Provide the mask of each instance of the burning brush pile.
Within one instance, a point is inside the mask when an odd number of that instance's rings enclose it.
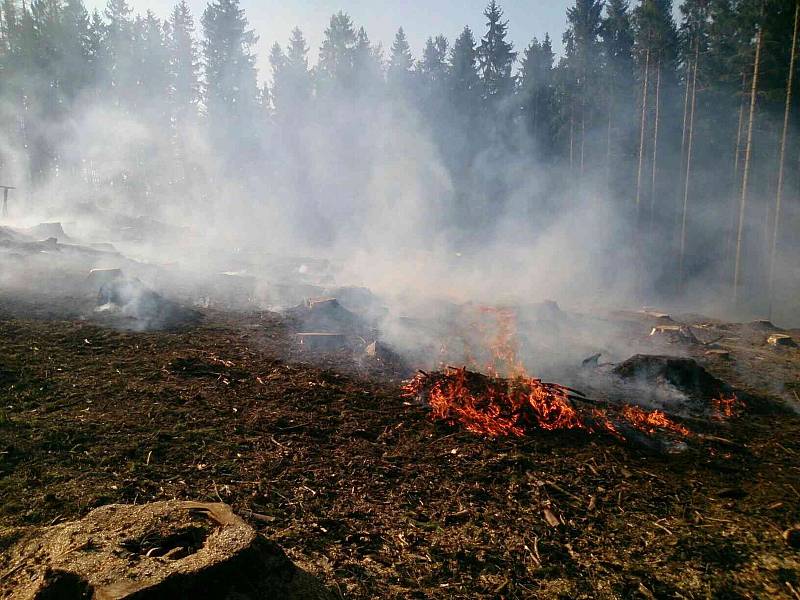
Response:
[[[522,436],[533,430],[583,429],[585,423],[572,403],[574,395],[571,389],[555,384],[545,383],[535,378],[520,376],[510,379],[484,375],[461,368],[448,368],[444,371],[431,373],[420,372],[403,387],[408,396],[415,397],[430,408],[432,419],[444,421],[452,425],[459,424],[467,430],[477,434],[493,437],[510,436]]]
[[[404,385],[405,395],[429,407],[431,419],[487,437],[527,436],[538,431],[576,430],[591,434],[609,435],[617,439],[664,450],[679,450],[685,448],[685,439],[694,436],[688,429],[659,410],[646,410],[636,405],[594,401],[573,389],[529,376],[517,357],[513,312],[495,309],[482,309],[492,311],[496,316],[497,334],[491,342],[493,358],[492,363],[486,367],[487,375],[465,368],[448,367],[436,372],[421,371]],[[719,408],[728,417],[734,416],[733,399]]]
[[[522,375],[511,378],[480,374],[464,368],[449,367],[442,371],[430,373],[420,372],[403,386],[406,396],[415,398],[430,408],[430,416],[434,420],[461,427],[475,434],[491,437],[526,436],[538,431],[573,430],[610,435],[618,439],[648,444],[643,436],[658,437],[658,446],[663,443],[678,448],[682,439],[692,435],[689,430],[660,411],[648,411],[634,405],[606,406],[600,407],[570,388]]]

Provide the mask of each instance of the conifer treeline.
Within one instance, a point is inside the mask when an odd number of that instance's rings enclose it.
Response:
[[[449,183],[439,187],[450,195],[446,221],[469,233],[491,230],[493,221],[519,193],[514,179],[531,164],[559,173],[558,179],[527,193],[525,218],[536,222],[540,209],[563,210],[586,199],[618,205],[628,221],[630,242],[662,292],[683,293],[697,275],[726,284],[733,296],[766,303],[798,253],[798,95],[792,93],[798,0],[683,0],[680,23],[674,22],[672,0],[578,0],[568,9],[563,58],[555,56],[549,35],[520,50],[508,40],[509,24],[496,0],[489,1],[482,33],[465,29],[452,43],[442,35],[431,36],[416,58],[401,27],[387,52],[341,11],[331,17],[315,62],[301,30],[291,31],[287,44],[271,46],[269,82],[259,85],[254,47],[258,40],[237,0],[211,0],[197,26],[184,0],[163,20],[154,14],[135,15],[125,0],[109,0],[104,12],[88,13],[80,0],[0,0],[0,178],[30,188],[68,173],[99,186],[113,184],[132,198],[158,198],[177,188],[196,203],[218,174],[204,167],[208,156],[258,189],[265,181],[300,213],[320,209],[339,194],[357,197],[368,207],[375,189],[365,184],[376,149],[386,149],[364,133],[376,123],[422,126],[432,144],[430,155],[445,166]],[[80,146],[81,126],[71,122],[76,108],[105,105],[165,135],[129,144],[123,169],[109,170]],[[322,153],[335,157],[334,176],[315,179]]]

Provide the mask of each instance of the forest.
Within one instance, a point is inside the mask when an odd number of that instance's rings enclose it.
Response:
[[[366,30],[343,11],[331,16],[320,49],[311,49],[299,28],[269,51],[270,73],[257,72],[256,37],[238,0],[211,0],[202,15],[193,15],[183,0],[168,15],[136,14],[126,0],[110,0],[103,11],[88,12],[81,0],[3,0],[0,9],[0,184],[17,186],[18,201],[31,208],[46,203],[110,203],[128,210],[213,220],[236,213],[239,225],[267,238],[301,230],[303,242],[323,248],[376,231],[393,230],[392,247],[429,243],[478,252],[485,241],[510,232],[543,237],[551,220],[572,213],[578,238],[604,235],[613,258],[607,271],[626,270],[640,299],[700,297],[769,314],[774,306],[796,307],[800,278],[796,259],[800,241],[796,74],[798,3],[793,0],[684,0],[676,23],[671,0],[576,0],[567,11],[563,56],[556,56],[549,34],[518,49],[507,38],[512,27],[498,1],[488,2],[483,31],[464,30],[454,41],[434,34],[416,56],[401,26],[389,49],[371,41]]]
[[[180,0],[168,14],[136,11],[164,0],[0,0],[0,600],[24,598],[395,600],[650,599],[800,599],[800,98],[797,89],[800,0],[516,0],[371,2],[343,1],[353,14],[321,1],[209,0]],[[551,16],[565,8],[563,31],[546,33],[520,7]],[[256,23],[278,25],[279,40],[260,40]],[[319,17],[283,32],[286,13]],[[387,11],[401,6],[411,23],[388,23]],[[427,29],[436,18],[455,39]],[[462,29],[447,7],[472,24]]]

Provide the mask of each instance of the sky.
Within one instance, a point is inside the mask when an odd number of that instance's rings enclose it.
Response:
[[[284,46],[294,26],[300,27],[309,43],[311,63],[315,62],[324,32],[331,15],[339,10],[348,12],[358,26],[363,25],[374,44],[381,41],[387,52],[399,26],[403,27],[409,39],[415,58],[419,57],[427,37],[442,33],[452,42],[465,26],[469,24],[478,39],[484,30],[485,19],[482,14],[488,0],[241,0],[241,5],[253,29],[260,37],[257,49],[260,80],[269,79],[268,60],[269,49],[276,41]],[[534,36],[540,39],[549,31],[557,55],[562,51],[561,37],[566,27],[566,10],[575,0],[502,0],[501,5],[510,24],[509,35],[517,51],[523,51]],[[128,0],[134,12],[142,13],[151,8],[160,18],[166,18],[176,0]],[[199,20],[208,0],[188,0],[200,32]],[[107,0],[89,0],[85,3],[90,10],[104,7]]]

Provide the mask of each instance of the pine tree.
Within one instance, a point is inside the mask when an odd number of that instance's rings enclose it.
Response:
[[[62,34],[64,38],[62,64],[60,68],[63,73],[63,91],[69,98],[75,98],[79,92],[85,90],[89,85],[95,83],[90,63],[91,55],[91,49],[90,18],[82,0],[66,0],[63,9],[63,21]]]
[[[600,35],[603,30],[603,22],[601,18],[603,5],[601,0],[575,0],[575,5],[567,9],[567,19],[568,27],[564,35],[565,43],[569,50],[567,57],[576,73],[576,77],[585,79],[590,71],[595,69],[599,60],[599,53]]]
[[[353,67],[355,83],[355,87],[362,95],[375,96],[381,90],[384,76],[382,48],[380,44],[376,46],[372,45],[364,28],[360,27],[356,35],[356,41],[353,50]]]
[[[308,56],[309,48],[303,35],[302,31],[298,28],[294,28],[291,34],[287,48],[286,61],[286,67],[291,77],[291,83],[292,95],[298,105],[303,106],[307,104],[311,97],[312,85],[308,62]]]
[[[521,63],[519,87],[518,92],[524,121],[527,130],[535,141],[541,146],[550,146],[550,128],[552,117],[551,110],[552,98],[554,55],[549,34],[546,34],[545,38],[541,43],[535,37],[525,51]]]
[[[18,50],[19,20],[19,14],[17,9],[16,0],[2,0],[2,4],[0,4],[0,39],[2,42],[3,54],[7,57],[14,54]]]
[[[429,85],[432,85],[444,82],[448,73],[448,65],[449,43],[446,37],[439,34],[436,38],[430,37],[426,40],[426,44],[423,50],[422,57],[417,65],[417,70],[424,82]]]
[[[310,98],[310,87],[308,83],[307,59],[301,48],[295,48],[293,59],[289,58],[283,51],[279,44],[275,43],[272,47],[269,58],[272,72],[272,86],[269,92],[272,107],[276,118],[282,123],[295,122],[299,119]]]
[[[251,132],[258,106],[259,92],[256,77],[254,47],[258,39],[254,32],[248,28],[248,22],[237,0],[214,0],[205,9],[202,19],[204,37],[203,46],[206,92],[206,105],[209,118],[217,136],[225,132],[229,135]]]
[[[638,213],[642,203],[645,180],[644,168],[647,162],[648,146],[647,131],[653,131],[654,137],[650,142],[651,157],[656,155],[659,141],[655,135],[659,129],[655,127],[656,117],[661,117],[663,101],[662,83],[669,83],[668,87],[673,88],[675,62],[677,54],[678,40],[677,30],[672,14],[672,0],[644,0],[633,10],[632,19],[634,27],[634,44],[635,54],[640,70],[640,129],[636,186],[636,205]],[[650,167],[655,171],[659,166],[654,163]],[[653,208],[654,198],[650,197]],[[649,126],[652,118],[653,127]]]
[[[633,20],[635,32],[635,41],[638,52],[642,54],[648,47],[654,54],[659,53],[666,59],[674,60],[678,44],[678,33],[672,13],[672,0],[642,0],[641,4],[633,11]]]
[[[320,51],[317,69],[317,84],[320,92],[324,94],[336,91],[347,90],[352,91],[354,84],[354,52],[356,44],[356,33],[352,20],[348,14],[340,11],[332,16],[324,34],[324,38]]]
[[[91,80],[97,82],[93,90],[95,94],[99,93],[100,87],[99,82],[103,81],[107,81],[108,77],[106,73],[108,52],[105,46],[105,24],[99,10],[94,10],[91,15],[87,35],[88,63],[88,68]]]
[[[59,93],[62,82],[60,77],[61,73],[60,65],[64,52],[64,45],[66,41],[62,31],[62,5],[60,0],[33,0],[30,5],[31,17],[33,23],[36,47],[36,61],[42,75],[48,79],[49,97]],[[51,107],[55,106],[54,102]]]
[[[450,59],[451,65],[450,69],[451,93],[453,103],[465,113],[471,112],[475,104],[480,84],[480,78],[478,70],[478,58],[475,39],[470,28],[466,26],[463,31],[456,39],[452,50]]]
[[[275,42],[270,49],[269,62],[271,67],[273,84],[268,93],[272,107],[278,115],[286,108],[291,105],[291,98],[284,95],[284,85],[282,80],[285,72],[286,64],[286,57],[279,43]]]
[[[135,95],[137,85],[134,49],[135,34],[132,11],[125,0],[109,0],[104,13],[106,21],[104,29],[103,49],[105,53],[103,60],[105,64],[105,73],[108,77],[108,86],[112,100],[118,106]]]
[[[139,92],[139,102],[142,106],[155,105],[152,112],[157,113],[158,119],[166,117],[166,103],[152,102],[154,98],[162,99],[168,97],[171,86],[169,66],[170,57],[168,52],[164,26],[161,20],[149,9],[139,24],[139,33],[135,52],[137,59],[138,74],[137,81]]]
[[[734,306],[739,302],[741,289],[744,257],[744,243],[752,170],[752,155],[758,94],[761,84],[760,77],[762,70],[762,56],[764,36],[764,23],[765,3],[761,2],[759,16],[755,23],[756,30],[755,37],[755,47],[753,51],[753,68],[750,87],[749,102],[744,151],[744,163],[742,169],[742,180],[737,225],[736,246],[732,295]]]
[[[310,98],[311,90],[311,84],[308,63],[308,47],[301,31],[296,27],[292,32],[285,55],[279,44],[275,43],[272,47],[269,60],[272,68],[273,85],[271,93],[279,111],[306,104]]]
[[[449,76],[450,76],[448,60],[449,48],[449,41],[442,35],[427,38],[422,55],[416,66],[416,77],[420,92],[418,103],[421,114],[426,118],[428,125],[432,130],[437,141],[444,143],[447,130],[452,128],[452,121],[447,109]]]
[[[402,26],[397,31],[391,50],[387,75],[388,85],[400,94],[412,94],[410,88],[412,84],[411,74],[414,63],[409,44]]]
[[[634,69],[633,58],[634,36],[628,0],[609,0],[606,6],[606,16],[602,23],[600,34],[607,67],[616,81],[622,78],[632,79]]]
[[[513,45],[506,39],[508,34],[508,21],[503,20],[503,11],[495,0],[491,0],[483,13],[487,20],[487,30],[481,41],[477,52],[484,88],[485,97],[492,100],[507,98],[514,90],[514,79],[512,75],[512,68],[518,54],[513,51]]]
[[[170,82],[170,98],[174,119],[179,123],[183,124],[194,116],[199,98],[199,88],[198,75],[200,67],[195,39],[195,27],[193,17],[185,0],[181,0],[173,9],[169,23],[169,32],[166,42],[168,53],[168,58]]]
[[[36,128],[38,119],[34,113],[36,106],[33,101],[38,97],[38,86],[42,83],[37,72],[38,43],[35,23],[29,8],[24,2],[18,18],[17,52],[14,60],[16,71],[13,92],[15,107],[18,112],[18,125],[20,145],[27,157],[26,185],[30,191],[36,179],[42,176],[47,162],[40,151]]]
[[[602,24],[601,35],[605,64],[607,106],[608,116],[606,135],[606,175],[608,188],[620,193],[627,183],[626,169],[620,168],[611,168],[613,164],[624,165],[626,161],[614,161],[622,151],[625,133],[633,124],[632,115],[634,111],[634,62],[633,58],[634,36],[627,0],[610,0],[606,6],[606,16]]]
[[[795,0],[795,12],[793,21],[792,38],[788,71],[786,82],[786,90],[784,106],[784,118],[780,138],[780,148],[778,158],[778,169],[775,205],[773,219],[773,227],[770,246],[769,273],[769,316],[771,319],[775,297],[775,287],[776,265],[778,258],[779,243],[782,225],[784,188],[786,181],[786,158],[788,138],[792,108],[793,91],[797,59],[798,37],[800,33],[800,2]]]
[[[575,5],[567,9],[568,27],[564,35],[566,54],[565,65],[569,73],[570,85],[575,95],[571,103],[571,121],[573,130],[577,129],[579,135],[578,153],[580,173],[584,171],[586,155],[586,132],[593,124],[592,106],[587,102],[596,87],[600,53],[600,34],[602,30],[602,0],[575,0]]]

